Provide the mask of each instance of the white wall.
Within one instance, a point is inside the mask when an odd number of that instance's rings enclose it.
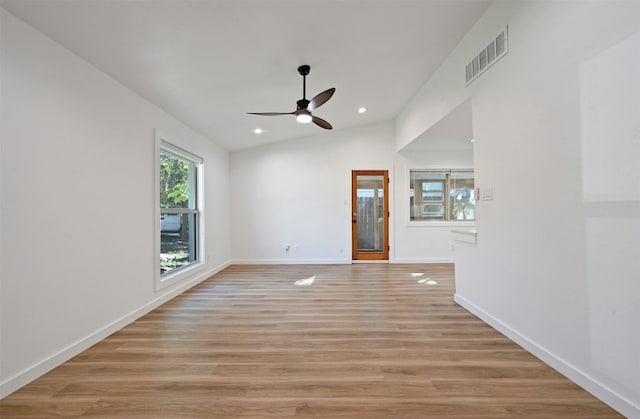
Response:
[[[387,123],[369,126],[365,128],[334,132],[232,153],[231,158],[232,224],[232,254],[235,262],[244,263],[345,263],[351,260],[350,228],[351,224],[350,171],[358,169],[388,170],[393,177],[393,124]],[[285,243],[294,246],[289,253],[284,252]]]
[[[640,91],[637,77],[640,72],[640,2],[495,2],[439,70],[398,118],[397,149],[404,146],[466,98],[472,96],[476,184],[482,190],[493,186],[494,200],[479,202],[477,210],[478,245],[456,244],[456,300],[629,417],[640,417],[640,241],[640,127]],[[464,84],[464,66],[502,27],[509,25],[509,54],[467,88]]]
[[[232,153],[231,157],[232,223],[232,254],[235,263],[351,263],[351,170],[389,170],[391,182],[390,193],[390,260],[397,262],[432,262],[452,261],[449,232],[450,224],[431,227],[408,225],[408,171],[412,168],[427,168],[472,167],[472,151],[456,152],[431,152],[417,153],[407,157],[395,152],[394,123],[388,122],[354,128]],[[288,253],[283,250],[287,244],[293,247]]]
[[[1,200],[0,335],[0,396],[7,394],[100,339],[228,263],[230,258],[228,154],[218,147],[2,9],[1,164]],[[159,222],[154,216],[154,132],[156,128],[179,140],[181,145],[204,158],[206,187],[208,195],[206,214],[206,252],[210,259],[205,269],[182,285],[154,293],[154,275],[157,269],[154,242],[155,227]]]

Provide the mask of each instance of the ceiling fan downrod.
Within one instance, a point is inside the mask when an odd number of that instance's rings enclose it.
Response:
[[[310,66],[308,65],[301,65],[298,69],[299,74],[303,76],[303,99],[306,99],[306,77],[310,72]]]
[[[302,99],[297,101],[298,109],[298,110],[307,108],[309,104],[309,102],[306,98],[306,77],[310,72],[310,66],[308,65],[301,65],[298,69],[299,74],[303,76],[303,97]]]

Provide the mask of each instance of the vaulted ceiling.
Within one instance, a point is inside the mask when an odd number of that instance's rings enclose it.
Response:
[[[311,72],[307,79],[307,99],[330,87],[336,87],[335,97],[313,113],[330,122],[336,130],[393,119],[443,61],[490,4],[489,0],[339,1],[246,1],[40,0],[0,0],[4,8],[197,131],[231,151],[283,140],[317,134],[324,130],[312,124],[297,124],[293,116],[268,117],[247,115],[247,112],[287,112],[295,110],[297,100],[302,97],[302,78],[296,70],[300,64],[310,64]],[[258,136],[252,132],[257,126],[266,131]],[[362,105],[369,110],[363,114],[356,112]]]

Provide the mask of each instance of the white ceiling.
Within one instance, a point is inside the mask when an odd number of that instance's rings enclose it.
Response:
[[[197,131],[231,151],[283,140],[317,134],[324,131],[313,124],[297,124],[293,116],[268,117],[247,115],[246,112],[287,112],[295,110],[297,100],[302,97],[302,77],[296,72],[299,65],[310,64],[311,72],[307,79],[307,99],[330,87],[337,88],[334,97],[313,114],[329,121],[337,130],[394,118],[443,61],[490,4],[490,0],[336,1],[263,1],[99,0],[1,0],[1,6]],[[258,126],[267,131],[257,136],[251,131]],[[369,108],[366,114],[356,113],[360,105]]]

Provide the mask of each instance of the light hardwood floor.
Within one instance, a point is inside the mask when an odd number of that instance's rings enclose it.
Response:
[[[621,416],[453,302],[453,265],[377,265],[232,266],[135,322],[0,402],[1,418],[96,415],[106,417],[222,417],[407,418],[442,418],[563,417],[596,418]],[[294,281],[316,275],[310,286],[293,286]],[[417,283],[426,277],[438,283],[430,285]],[[421,278],[411,273],[425,273]]]

